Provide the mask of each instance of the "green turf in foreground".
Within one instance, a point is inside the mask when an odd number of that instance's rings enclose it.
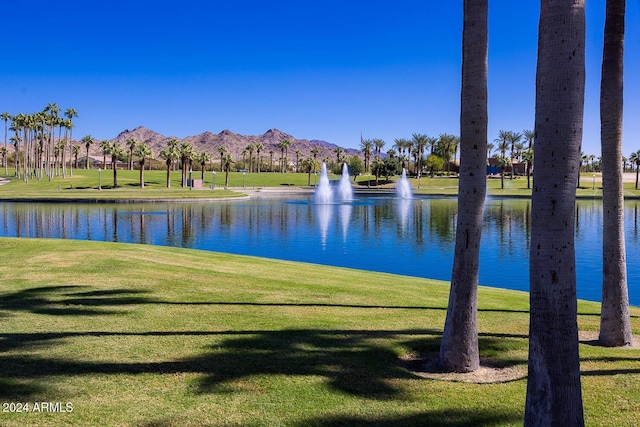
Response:
[[[524,379],[492,384],[478,384],[421,378],[398,366],[399,357],[438,351],[448,294],[448,284],[431,280],[200,251],[150,246],[91,242],[1,238],[0,247],[3,261],[0,266],[0,401],[8,403],[72,402],[73,413],[0,413],[0,425],[82,426],[283,425],[303,426],[312,425],[521,425],[526,383]],[[587,425],[640,425],[640,354],[638,350],[604,349],[583,343],[581,353]],[[479,317],[481,355],[497,365],[526,367],[528,308],[527,294],[484,288],[480,290]],[[580,330],[597,330],[599,304],[580,302]],[[634,332],[638,334],[640,310],[632,308]]]

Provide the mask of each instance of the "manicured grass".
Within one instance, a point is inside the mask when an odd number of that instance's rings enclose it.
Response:
[[[74,405],[71,413],[0,413],[0,425],[166,426],[199,425],[441,425],[522,425],[526,379],[488,385],[420,378],[397,364],[402,356],[434,353],[438,350],[448,296],[448,284],[430,280],[258,258],[154,246],[74,241],[1,238],[0,289],[0,402],[69,402]],[[604,349],[587,343],[580,345],[587,425],[638,425],[640,421],[640,350]],[[478,295],[481,357],[501,366],[527,366],[528,297],[525,293],[483,288]],[[594,331],[598,328],[599,304],[580,302],[579,328]],[[640,309],[632,308],[632,324],[636,335],[640,330]]]
[[[12,180],[9,184],[0,186],[0,200],[14,199],[81,199],[85,200],[160,199],[185,199],[235,197],[246,195],[242,192],[266,188],[277,189],[303,189],[312,190],[319,177],[312,174],[311,187],[307,185],[309,176],[305,173],[246,173],[234,172],[230,173],[228,190],[224,189],[225,174],[217,172],[215,176],[215,190],[211,189],[214,176],[211,172],[205,173],[204,190],[193,191],[180,187],[181,171],[172,172],[171,188],[166,189],[166,172],[158,170],[145,171],[145,189],[139,188],[139,171],[118,170],[119,189],[112,188],[113,175],[111,170],[102,171],[100,179],[102,190],[98,190],[99,177],[97,169],[85,170],[75,170],[72,177],[55,177],[50,181],[46,178],[40,181],[32,180],[27,184],[13,177],[11,169],[8,177],[0,176]],[[422,176],[419,181],[416,177],[409,179],[416,195],[431,195],[456,196],[458,189],[458,179],[454,177],[436,177]],[[505,178],[503,190],[499,178],[491,178],[487,180],[488,195],[495,197],[531,197],[531,189],[527,188],[527,177],[518,177],[514,179]],[[373,176],[362,175],[353,180],[354,189],[362,191],[392,191],[400,177],[391,177],[390,183],[381,178],[377,187]],[[576,192],[577,197],[590,198],[602,198],[601,175],[597,174],[597,182],[593,182],[592,174],[582,174],[581,185]],[[625,198],[640,198],[640,190],[635,190],[635,183],[629,181],[625,184]],[[197,171],[193,173],[193,179],[200,179],[201,173]],[[339,176],[331,175],[330,180],[338,180]]]
[[[193,190],[181,187],[181,171],[171,172],[171,188],[166,188],[166,171],[153,170],[145,172],[145,188],[139,188],[139,171],[118,170],[118,188],[113,188],[113,172],[109,170],[99,172],[95,169],[86,170],[82,169],[73,171],[73,176],[55,176],[50,182],[46,177],[41,180],[31,180],[27,183],[14,177],[11,169],[8,177],[0,174],[0,178],[10,179],[10,183],[0,186],[0,199],[81,199],[85,200],[156,199],[216,198],[244,196],[243,191],[269,187],[286,189],[295,188],[307,188],[308,175],[300,173],[246,173],[230,172],[228,190],[224,188],[225,174],[217,172],[215,176],[215,189],[211,189],[214,177],[211,172],[206,172],[203,190]],[[201,179],[201,173],[196,170],[192,175],[194,179]],[[312,174],[312,185],[315,178]],[[340,177],[332,176],[332,180]],[[97,190],[100,184],[101,190]]]
[[[224,190],[224,176],[217,177],[216,190],[210,190],[211,180],[210,173],[203,190],[193,190],[181,187],[181,175],[179,171],[172,173],[171,188],[166,188],[166,171],[145,171],[145,188],[139,188],[139,171],[118,170],[118,188],[113,188],[113,172],[109,170],[98,172],[97,168],[89,170],[74,170],[73,176],[55,177],[50,181],[46,177],[41,180],[31,180],[27,183],[12,176],[7,177],[12,181],[0,187],[0,199],[69,199],[98,200],[193,199],[231,197],[243,196],[241,192]],[[193,179],[200,179],[200,173],[193,173]]]

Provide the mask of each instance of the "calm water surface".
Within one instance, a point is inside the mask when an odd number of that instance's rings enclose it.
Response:
[[[16,237],[41,237],[125,242],[184,247],[269,257],[448,280],[451,274],[457,204],[454,198],[428,198],[398,201],[392,198],[358,198],[349,204],[315,205],[309,197],[298,198],[258,197],[253,199],[228,202],[171,204],[164,203],[142,204],[68,204],[0,203],[0,235]],[[530,215],[530,200],[489,199],[486,206],[481,257],[480,284],[528,291],[528,250]],[[576,212],[576,243],[579,298],[599,301],[601,290],[602,205],[600,201],[578,200]],[[628,201],[625,208],[630,298],[632,305],[640,305],[640,233],[638,227],[639,201]]]

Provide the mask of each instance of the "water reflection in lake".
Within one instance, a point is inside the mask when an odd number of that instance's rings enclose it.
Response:
[[[454,198],[431,198],[404,200],[389,198],[357,198],[348,204],[316,205],[309,198],[287,199],[270,197],[230,202],[169,204],[66,204],[0,203],[0,235],[7,236],[96,240],[174,246],[270,257],[449,280],[451,272],[455,233],[457,203]],[[486,206],[481,255],[480,284],[528,291],[528,260],[531,207],[529,200],[503,199],[489,199]],[[576,243],[579,298],[600,300],[601,278],[602,205],[599,201],[578,200],[576,211]],[[640,305],[640,239],[638,227],[638,201],[628,201],[625,206],[630,298],[633,305]]]

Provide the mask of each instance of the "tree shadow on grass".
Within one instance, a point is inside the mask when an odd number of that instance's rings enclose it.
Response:
[[[145,296],[139,296],[147,291],[128,289],[92,290],[90,286],[61,285],[30,288],[14,292],[2,294],[0,301],[0,314],[15,312],[28,312],[38,314],[74,316],[107,315],[121,313],[121,310],[109,309],[104,307],[110,307],[114,308],[132,305],[153,303],[158,301]]]
[[[383,419],[372,419],[364,417],[334,416],[310,419],[296,425],[301,427],[306,426],[334,427],[343,426],[394,427],[403,427],[424,426],[435,427],[474,426],[478,427],[511,424],[518,424],[522,422],[523,415],[521,408],[514,408],[508,413],[501,414],[491,410],[455,408],[457,409],[449,409],[429,411],[413,415],[390,417]]]
[[[289,329],[284,330],[233,331],[212,332],[191,331],[131,333],[127,332],[83,332],[20,334],[0,334],[0,351],[58,344],[68,338],[81,338],[87,336],[150,336],[199,336],[215,338],[216,342],[202,353],[190,358],[145,363],[124,361],[106,363],[34,356],[26,354],[0,356],[0,380],[36,380],[41,377],[95,374],[164,374],[194,373],[202,375],[195,385],[197,393],[234,393],[240,382],[257,376],[271,375],[323,377],[329,387],[339,392],[371,399],[382,400],[403,399],[403,393],[394,380],[420,378],[398,363],[397,347],[407,348],[438,349],[441,338],[441,330],[375,330],[371,331],[347,330]],[[505,339],[500,337],[488,338],[481,338],[481,347],[492,347],[492,351],[499,351]]]
[[[439,427],[475,427],[509,425],[517,425],[522,424],[523,415],[523,408],[515,407],[501,413],[490,409],[467,409],[463,408],[435,410],[408,415],[386,416],[385,417],[373,415],[369,417],[365,416],[331,415],[315,417],[296,422],[287,422],[286,425],[302,427],[314,426],[319,427],[337,427],[341,426],[356,427],[411,427],[416,426]],[[145,422],[138,427],[170,427],[176,425],[176,420],[171,418],[163,418]],[[259,420],[255,420],[255,424],[260,424]]]
[[[191,332],[196,335],[223,335],[227,336],[201,354],[190,358],[145,363],[124,361],[108,363],[37,356],[28,353],[0,355],[0,381],[37,382],[38,378],[56,376],[63,377],[92,374],[158,374],[195,373],[202,374],[196,385],[197,393],[233,393],[237,385],[236,381],[264,375],[305,376],[324,377],[331,388],[349,394],[374,399],[387,400],[401,397],[402,392],[390,380],[416,378],[411,373],[397,364],[397,355],[389,346],[389,341],[400,342],[416,334],[429,335],[438,332],[425,330],[382,331],[333,330],[301,330],[202,332]],[[2,350],[50,344],[70,338],[97,335],[144,336],[148,333],[71,332],[47,334],[0,334]],[[23,385],[19,388],[8,387],[4,392],[5,397],[25,398]],[[158,332],[159,335],[189,335],[183,332]],[[439,334],[426,339],[440,340]]]
[[[245,306],[268,307],[325,307],[367,309],[385,309],[408,310],[428,310],[447,311],[447,306],[424,306],[416,305],[408,306],[404,305],[366,304],[351,304],[329,303],[320,303],[316,302],[308,303],[257,302],[244,302],[234,301],[230,302],[224,301],[199,301],[195,302],[177,301],[164,301],[156,301],[158,303],[170,305],[187,305],[204,306],[209,305],[214,306],[218,305],[223,306]],[[520,313],[525,314],[530,312],[527,310],[484,308],[480,308],[477,312],[514,313]]]
[[[8,380],[0,377],[0,400],[9,401],[19,398],[28,398],[45,392],[45,388],[36,383],[22,381],[20,380]]]
[[[381,344],[379,340],[404,340],[407,336],[418,334],[436,333],[436,331],[354,331],[296,330],[284,330],[259,333],[253,336],[236,337],[225,340],[220,346],[224,351],[214,351],[207,356],[209,366],[216,367],[215,371],[201,379],[199,386],[200,393],[233,391],[233,381],[256,375],[320,376],[325,378],[333,389],[350,394],[375,399],[387,400],[398,396],[399,390],[392,385],[390,380],[414,378],[412,374],[397,365],[397,354],[390,348]]]

